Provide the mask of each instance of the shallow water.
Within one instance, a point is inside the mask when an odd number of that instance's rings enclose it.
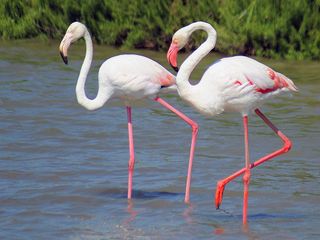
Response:
[[[0,202],[0,239],[210,239],[315,239],[320,237],[320,173],[319,169],[320,141],[320,62],[291,62],[260,59],[261,61],[292,78],[301,91],[291,97],[281,95],[261,109],[278,127],[293,140],[293,147],[290,152],[258,167],[252,171],[249,202],[249,228],[243,231],[241,222],[243,185],[240,178],[227,186],[221,210],[215,210],[213,199],[216,182],[244,165],[241,117],[237,114],[225,114],[212,119],[201,116],[174,95],[162,96],[170,103],[198,122],[200,126],[193,171],[191,194],[191,204],[187,205],[183,203],[188,154],[191,134],[190,127],[158,104],[152,101],[146,101],[133,108],[133,118],[136,154],[133,200],[128,202],[126,198],[128,149],[125,109],[120,102],[114,101],[102,109],[92,112],[86,110],[77,104],[74,90],[84,51],[83,42],[73,46],[69,52],[70,63],[67,67],[62,63],[57,49],[59,42],[36,44],[32,41],[17,41],[12,43],[0,42]],[[251,160],[255,159],[278,148],[282,143],[257,117],[251,116],[250,123]],[[104,59],[125,51],[103,47],[95,47],[95,59],[87,86],[89,96],[93,97],[96,93],[98,68]],[[164,53],[141,51],[140,53],[158,61],[168,68]],[[217,55],[209,55],[192,77],[199,79],[203,70]]]

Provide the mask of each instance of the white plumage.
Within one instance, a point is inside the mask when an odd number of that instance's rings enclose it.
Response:
[[[165,86],[175,91],[175,76],[168,71],[156,62],[143,56],[132,54],[123,54],[125,55],[120,55],[107,59],[101,66],[99,72],[99,78],[101,82],[105,87],[108,92],[113,91],[110,94],[110,98],[117,97],[127,102],[128,104],[132,101],[147,98],[155,98],[161,90],[165,90],[167,88],[161,88],[164,80],[168,79],[172,85]]]

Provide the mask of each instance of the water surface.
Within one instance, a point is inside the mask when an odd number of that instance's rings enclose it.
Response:
[[[258,239],[316,239],[320,237],[320,173],[319,169],[320,141],[320,62],[291,62],[263,59],[259,60],[292,78],[300,89],[299,93],[292,96],[279,96],[261,109],[294,143],[290,152],[252,170],[249,203],[249,230],[243,231],[241,222],[243,185],[240,178],[227,186],[221,210],[215,210],[213,199],[216,182],[244,165],[243,135],[240,114],[224,114],[215,118],[206,118],[197,113],[173,94],[162,97],[199,123],[200,129],[195,158],[191,192],[191,204],[187,205],[183,203],[191,130],[189,126],[155,102],[146,100],[133,108],[133,118],[136,154],[133,201],[126,200],[128,150],[126,112],[121,102],[115,101],[99,110],[91,112],[78,105],[75,98],[75,85],[84,54],[84,42],[72,46],[69,54],[70,64],[66,67],[61,60],[58,51],[58,42],[45,43],[30,41],[0,42],[0,202],[0,239]],[[250,126],[251,160],[256,159],[280,147],[282,142],[255,115],[249,118]],[[86,86],[89,97],[94,97],[97,90],[97,71],[103,60],[111,56],[126,52],[116,49],[95,46],[94,63]],[[219,56],[212,54],[202,61],[192,78],[199,79],[204,69]],[[139,53],[153,58],[168,68],[164,53],[143,51]]]

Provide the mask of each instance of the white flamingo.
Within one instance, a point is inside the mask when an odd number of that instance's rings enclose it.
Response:
[[[89,110],[95,110],[102,107],[110,98],[118,98],[124,101],[127,111],[129,143],[129,150],[130,156],[128,166],[128,199],[132,198],[132,179],[134,168],[135,159],[134,154],[134,147],[132,121],[131,114],[131,104],[134,100],[146,98],[152,98],[159,103],[173,112],[192,127],[192,136],[189,161],[186,184],[185,201],[189,203],[192,166],[194,152],[198,130],[198,125],[196,123],[158,96],[160,90],[169,88],[176,89],[175,84],[175,76],[168,71],[156,62],[148,58],[138,55],[131,54],[115,56],[105,61],[100,68],[98,77],[99,81],[99,87],[97,95],[94,99],[90,99],[86,96],[85,89],[85,83],[92,61],[93,49],[91,37],[89,32],[84,24],[78,22],[74,22],[69,26],[65,35],[60,44],[60,53],[65,63],[68,64],[67,52],[70,44],[84,37],[86,46],[86,54],[80,72],[76,86],[76,94],[78,103]]]
[[[172,42],[167,54],[167,58],[172,67],[177,70],[177,54],[180,49],[184,47],[192,33],[196,30],[202,30],[206,31],[208,35],[207,40],[184,61],[176,77],[176,84],[180,97],[197,109],[201,113],[207,115],[212,116],[225,112],[240,112],[243,118],[245,149],[245,167],[232,175],[222,180],[218,181],[216,193],[216,206],[218,209],[222,201],[223,192],[226,184],[235,178],[244,173],[243,179],[244,183],[243,224],[247,223],[247,213],[248,191],[250,176],[250,169],[274,157],[289,151],[292,145],[290,140],[272,124],[258,108],[263,102],[273,96],[286,91],[297,91],[296,87],[290,79],[266,66],[250,58],[242,56],[238,56],[221,59],[215,62],[206,70],[199,83],[195,85],[190,85],[189,80],[190,74],[202,58],[206,56],[215,46],[217,34],[215,30],[210,24],[203,22],[195,22],[178,30],[172,37]],[[269,154],[255,162],[250,164],[249,157],[248,132],[248,114],[254,111],[281,139],[284,143],[283,147],[273,153]]]

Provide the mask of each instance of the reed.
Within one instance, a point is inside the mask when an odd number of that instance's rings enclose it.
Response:
[[[194,21],[200,20],[210,22],[218,31],[218,42],[215,50],[227,55],[238,54],[252,55],[276,58],[299,59],[320,59],[320,0],[195,0],[99,0],[1,0],[0,9],[0,39],[14,39],[39,37],[44,38],[60,39],[71,22],[80,21],[87,25],[97,43],[126,48],[148,48],[158,50],[167,50],[172,34],[179,28]],[[197,33],[193,37],[186,50],[193,49],[201,44],[205,36],[201,33]]]

